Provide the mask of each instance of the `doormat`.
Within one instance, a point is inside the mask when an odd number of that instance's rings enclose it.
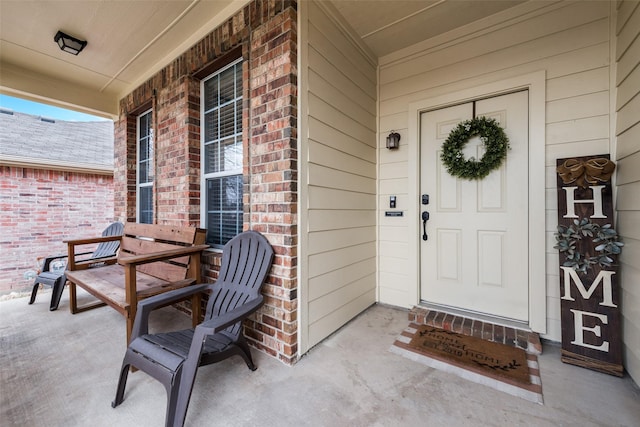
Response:
[[[390,351],[434,368],[455,374],[461,377],[525,399],[539,404],[543,403],[537,356],[526,352],[522,349],[484,340],[431,326],[411,324],[392,345]]]

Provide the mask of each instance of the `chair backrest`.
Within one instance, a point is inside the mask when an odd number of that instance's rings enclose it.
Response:
[[[120,245],[120,240],[115,241],[103,242],[98,245],[96,249],[91,256],[92,259],[97,258],[102,258],[111,256],[115,255]],[[103,237],[112,236],[122,235],[123,233],[124,225],[120,222],[114,222],[105,229],[102,234]]]
[[[218,279],[212,286],[214,292],[209,298],[205,319],[207,320],[225,313],[238,307],[249,301],[258,297],[269,273],[274,255],[273,249],[265,237],[256,231],[246,231],[232,238],[224,247],[221,267]],[[241,321],[227,328],[224,332],[232,338],[236,339],[241,330]]]

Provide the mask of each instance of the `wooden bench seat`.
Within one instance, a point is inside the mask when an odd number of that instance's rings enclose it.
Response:
[[[181,227],[160,225],[125,223],[123,235],[110,237],[113,240],[120,240],[120,250],[115,263],[106,263],[99,266],[70,262],[66,274],[69,283],[70,309],[73,314],[102,306],[109,305],[125,317],[127,324],[127,344],[130,339],[138,301],[148,297],[201,282],[201,254],[208,246],[204,244],[206,236],[205,230],[193,227]],[[77,306],[76,286],[80,286],[100,301],[80,307]],[[69,255],[75,253],[77,246],[93,244],[106,238],[67,240]],[[192,296],[192,310],[194,327],[200,320],[200,294]]]

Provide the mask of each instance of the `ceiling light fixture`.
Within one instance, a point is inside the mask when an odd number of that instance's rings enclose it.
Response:
[[[60,31],[58,31],[54,37],[54,41],[59,45],[60,49],[66,52],[74,55],[78,55],[83,49],[87,45],[87,41],[80,40],[74,37]]]

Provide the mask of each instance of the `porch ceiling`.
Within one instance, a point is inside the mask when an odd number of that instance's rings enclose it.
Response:
[[[377,57],[383,56],[398,50],[486,17],[525,2],[525,0],[393,0],[332,0],[333,4],[340,13]]]
[[[246,0],[185,0],[111,1],[107,0],[45,1],[1,0],[0,5],[0,92],[15,96],[109,117],[117,114],[118,100],[246,4]],[[443,0],[332,0],[333,5],[376,56],[384,55],[516,5],[525,1]],[[77,57],[61,51],[52,39],[58,30],[88,41],[87,47]]]

